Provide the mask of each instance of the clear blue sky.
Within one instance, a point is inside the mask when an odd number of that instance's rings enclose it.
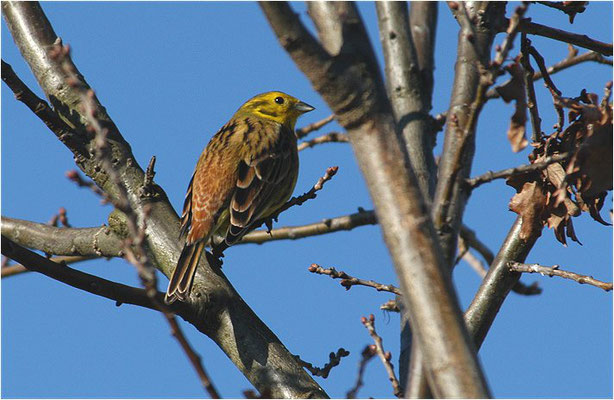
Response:
[[[259,92],[281,89],[317,107],[300,121],[298,127],[330,115],[330,110],[278,44],[256,3],[53,3],[42,4],[58,35],[73,48],[73,58],[128,141],[142,167],[152,155],[158,156],[156,182],[162,185],[178,210],[199,153],[213,134],[246,99]],[[160,314],[130,306],[115,307],[113,302],[77,290],[32,272],[2,281],[2,397],[204,397],[199,381]],[[328,360],[328,353],[342,346],[351,352],[326,380],[315,378],[332,397],[342,397],[354,383],[362,348],[371,341],[359,318],[372,312],[385,346],[397,359],[399,315],[382,313],[378,307],[393,296],[357,286],[347,293],[335,280],[307,273],[311,262],[334,267],[363,278],[395,284],[396,278],[378,227],[370,227],[292,242],[238,246],[227,251],[224,270],[244,298],[293,353],[319,366]],[[498,397],[612,397],[612,294],[559,279],[525,275],[523,282],[539,281],[543,294],[529,298],[510,293],[482,348],[480,358],[493,394]],[[65,171],[75,168],[70,152],[2,85],[2,215],[44,222],[64,206],[74,227],[103,225],[110,210],[90,192],[78,188],[64,177]],[[281,215],[278,226],[304,224],[355,212],[358,207],[373,207],[349,145],[332,143],[302,152],[297,193],[307,190],[329,166],[339,165],[339,172],[316,199]],[[560,266],[604,280],[612,281],[612,231],[584,215],[573,220],[583,247],[573,242],[566,248],[556,242],[551,231],[545,230],[527,261]],[[513,107],[494,100],[485,107],[479,125],[473,175],[526,163],[528,150],[513,155],[505,136]],[[515,190],[500,181],[477,188],[468,205],[465,221],[495,252],[516,217],[506,206]],[[612,4],[592,2],[571,26],[563,13],[532,4],[528,13],[536,21],[608,41],[612,39]],[[250,384],[211,341],[187,324],[182,325],[223,397],[240,397]],[[437,33],[434,113],[445,111],[451,90],[458,26],[442,3]],[[553,77],[565,95],[576,96],[583,87],[602,96],[604,84],[611,79],[611,68],[601,65],[584,65]],[[134,268],[121,260],[82,263],[76,267],[118,282],[139,286]],[[368,365],[360,397],[392,397],[383,365],[375,359]],[[2,23],[2,56],[28,85],[43,96]],[[455,282],[463,308],[469,304],[480,281],[474,272],[463,262],[455,271]],[[568,51],[565,44],[537,38],[533,42],[550,64],[563,59]],[[377,52],[381,54],[373,3],[358,4]],[[539,103],[545,131],[556,122],[548,92],[538,83]],[[607,221],[611,204],[610,195],[602,213]],[[303,3],[293,5],[307,21]],[[166,278],[160,277],[160,289],[166,288]],[[322,132],[341,129],[333,124]]]

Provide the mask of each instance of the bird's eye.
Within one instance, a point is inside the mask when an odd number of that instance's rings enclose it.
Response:
[[[280,105],[284,103],[284,98],[280,97],[277,97],[274,99],[275,103],[280,104]]]

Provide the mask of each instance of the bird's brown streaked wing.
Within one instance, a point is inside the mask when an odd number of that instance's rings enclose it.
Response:
[[[180,233],[179,238],[184,240],[186,236],[191,223],[192,211],[192,201],[193,183],[196,172],[194,172],[190,180],[187,191],[185,197],[181,218]]]
[[[259,157],[251,161],[243,160],[239,167],[237,185],[230,203],[230,225],[225,239],[227,244],[231,245],[240,239],[243,235],[249,231],[253,223],[263,217],[263,213],[272,207],[276,199],[275,192],[280,190],[279,185],[291,170],[292,164],[291,142],[282,137],[271,151],[265,152]]]

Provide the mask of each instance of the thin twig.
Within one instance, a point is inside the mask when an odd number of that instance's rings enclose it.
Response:
[[[273,233],[273,221],[276,221],[281,213],[294,206],[300,206],[308,200],[317,198],[317,192],[321,190],[326,182],[330,180],[338,172],[338,166],[327,168],[325,175],[319,178],[316,184],[310,190],[299,196],[293,197],[288,201],[272,215],[263,220],[256,221],[252,226],[257,227],[263,224],[267,227],[266,234]],[[226,241],[222,241],[213,243],[212,255],[220,260],[223,256],[223,252],[229,247]],[[268,240],[276,240],[271,238],[266,240],[262,235],[261,231],[257,231],[252,235],[253,243],[261,243]],[[293,233],[291,227],[285,230],[282,228],[281,239],[290,239]],[[311,227],[304,227],[306,236],[313,232],[313,229],[317,230],[319,226]],[[247,241],[239,243],[250,243],[250,238]],[[301,227],[295,227],[296,229],[301,230]]]
[[[294,356],[300,364],[305,368],[310,371],[312,375],[321,377],[325,379],[329,376],[330,371],[339,364],[342,358],[350,355],[350,352],[343,348],[339,348],[336,353],[332,352],[329,355],[329,363],[326,363],[323,368],[316,367],[309,363],[303,360],[297,355]]]
[[[572,153],[563,153],[546,157],[541,161],[530,164],[523,165],[498,171],[494,172],[490,171],[476,177],[467,180],[467,183],[471,189],[474,189],[481,185],[497,179],[505,179],[514,175],[524,174],[535,171],[540,171],[546,168],[551,164],[567,160],[572,156]]]
[[[363,286],[375,288],[378,291],[384,291],[393,293],[398,295],[402,295],[401,290],[393,285],[386,285],[370,280],[365,280],[353,277],[342,271],[338,271],[333,268],[323,268],[317,264],[312,264],[308,269],[310,272],[322,275],[327,275],[334,279],[341,279],[340,284],[348,290],[353,286]]]
[[[307,141],[304,141],[298,144],[298,152],[308,148],[311,148],[317,145],[325,143],[349,143],[349,138],[347,134],[336,132],[333,132],[326,134]]]
[[[354,399],[360,389],[364,385],[363,378],[365,369],[368,362],[373,359],[377,352],[375,345],[367,345],[363,350],[361,354],[361,358],[357,375],[357,379],[354,387],[347,392],[346,397],[349,399]]]
[[[2,60],[1,65],[1,73],[2,79],[5,83],[13,92],[17,100],[25,104],[56,136],[61,141],[74,151],[77,158],[83,157],[86,151],[82,144],[78,142],[75,137],[75,133],[72,127],[59,117],[46,101],[38,97],[16,74],[9,64]]]
[[[557,99],[559,99],[562,93],[556,86],[552,80],[547,70],[544,59],[538,51],[531,45],[529,40],[527,38],[527,48],[528,52],[534,59],[538,65],[538,67],[543,76],[545,86],[547,87],[551,94],[554,102],[554,107],[557,113],[558,117],[558,121],[555,127],[558,133],[562,130],[564,125],[564,116],[563,107],[557,103]]]
[[[374,323],[375,318],[372,313],[369,317],[362,317],[361,321],[368,331],[375,343],[376,351],[384,366],[388,374],[388,376],[393,388],[393,392],[396,397],[401,398],[403,394],[398,381],[396,377],[392,363],[390,362],[391,358],[391,353],[384,350],[382,338],[376,333]]]
[[[145,197],[152,197],[156,191],[155,192],[155,187],[154,178],[156,173],[155,170],[156,156],[152,156],[150,160],[145,173],[143,185],[141,189],[141,195]]]
[[[588,284],[597,287],[606,291],[612,291],[613,287],[613,282],[605,282],[595,279],[591,276],[583,275],[559,269],[560,267],[557,265],[550,267],[537,264],[527,264],[515,262],[509,262],[508,265],[510,271],[525,273],[538,273],[542,275],[551,277],[556,276],[576,281],[580,284]]]
[[[268,231],[264,230],[258,230],[251,232],[244,236],[242,240],[235,245],[250,243],[260,244],[271,241],[282,240],[294,240],[307,237],[321,235],[341,231],[348,231],[360,226],[377,224],[377,219],[373,210],[362,210],[353,214],[337,217],[323,219],[321,222],[298,226],[286,226]]]
[[[333,114],[321,120],[308,125],[302,128],[296,130],[296,134],[298,139],[305,137],[310,133],[317,130],[321,129],[321,128],[334,120],[335,115]]]
[[[613,47],[611,43],[604,43],[591,38],[583,34],[578,34],[557,29],[547,26],[532,22],[530,20],[526,19],[520,22],[519,30],[524,33],[547,37],[553,39],[581,47],[598,52],[607,56],[612,56],[613,52]]]
[[[396,299],[391,299],[385,303],[380,306],[380,309],[384,311],[395,312],[399,313],[400,312],[400,308],[399,304]]]
[[[542,136],[541,127],[541,118],[539,114],[533,79],[534,70],[531,65],[529,57],[529,51],[530,41],[526,38],[526,34],[524,32],[521,36],[521,64],[525,70],[524,77],[527,99],[527,106],[529,110],[532,129],[532,142],[535,144],[540,142]]]
[[[569,52],[571,53],[564,59],[554,64],[547,68],[548,73],[552,75],[584,62],[592,61],[601,64],[612,66],[612,59],[605,58],[603,55],[597,52],[591,51],[586,52],[580,55],[577,55],[577,50]],[[500,95],[496,88],[490,88],[485,96],[489,99],[500,98]],[[535,71],[532,76],[533,81],[543,79],[543,74],[539,71]]]
[[[294,206],[299,206],[308,200],[317,198],[317,192],[321,190],[326,182],[333,178],[337,172],[339,167],[338,166],[334,166],[327,168],[325,175],[321,177],[313,187],[308,191],[301,195],[297,197],[293,197],[280,208],[271,219],[276,219],[281,213]]]

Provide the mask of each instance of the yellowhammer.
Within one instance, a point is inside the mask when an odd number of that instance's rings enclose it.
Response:
[[[281,92],[269,92],[255,96],[240,107],[230,120],[213,137],[199,158],[187,191],[182,215],[180,236],[186,241],[177,265],[170,280],[165,299],[169,304],[178,299],[184,302],[188,297],[197,265],[205,245],[214,234],[222,236],[226,245],[232,245],[242,238],[246,233],[255,228],[254,224],[274,214],[290,197],[294,189],[298,174],[298,153],[294,128],[298,117],[315,108]]]

